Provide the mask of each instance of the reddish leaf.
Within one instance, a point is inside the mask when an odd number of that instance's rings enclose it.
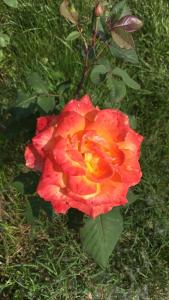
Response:
[[[143,26],[143,22],[140,19],[135,16],[131,15],[127,15],[123,17],[113,25],[113,29],[116,28],[120,28],[127,32],[133,32],[137,31]]]

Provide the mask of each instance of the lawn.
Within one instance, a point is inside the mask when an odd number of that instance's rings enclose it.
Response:
[[[27,83],[27,78],[31,72],[38,72],[48,83],[50,91],[56,95],[61,82],[66,82],[68,87],[63,93],[63,104],[74,96],[82,70],[82,57],[76,43],[69,46],[65,43],[65,39],[72,29],[68,23],[59,14],[59,1],[43,0],[39,1],[31,0],[20,1],[19,8],[15,9],[10,8],[1,1],[0,6],[0,28],[10,36],[9,45],[3,49],[3,58],[0,63],[1,70],[0,79],[0,175],[0,299],[5,300],[34,300],[76,300],[169,300],[169,294],[169,184],[169,89],[168,80],[169,58],[169,5],[168,0],[128,0],[133,13],[141,18],[144,23],[143,29],[134,35],[140,63],[136,66],[124,64],[142,88],[138,91],[128,89],[126,99],[122,102],[121,110],[130,115],[135,115],[137,120],[137,131],[144,136],[144,142],[142,148],[141,163],[143,174],[142,182],[134,189],[138,196],[138,200],[130,207],[123,210],[125,222],[123,234],[114,251],[107,269],[103,270],[89,257],[83,252],[75,231],[67,229],[67,218],[59,215],[54,215],[53,220],[48,220],[42,211],[40,217],[32,223],[28,214],[28,202],[27,197],[16,191],[12,184],[16,176],[22,171],[24,162],[23,156],[25,145],[34,134],[35,119],[30,116],[24,118],[20,124],[16,120],[8,127],[7,134],[4,126],[10,117],[9,107],[13,104],[17,96],[18,90],[25,90]],[[106,99],[106,90],[102,87],[94,89],[89,79],[83,92],[88,92],[94,100],[95,104],[103,105],[102,98]],[[75,1],[82,17],[90,15],[91,7],[91,0]]]

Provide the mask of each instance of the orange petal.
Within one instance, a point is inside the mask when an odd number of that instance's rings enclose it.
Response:
[[[129,150],[133,152],[133,156],[137,155],[138,160],[139,159],[140,153],[140,146],[144,138],[136,132],[134,130],[130,129],[127,134],[124,141],[120,143],[119,144],[120,149],[122,149]]]
[[[55,136],[59,135],[63,137],[71,136],[76,133],[82,130],[84,130],[85,126],[85,119],[79,114],[75,112],[71,112],[68,111],[61,113],[58,120],[58,128],[57,126]]]
[[[41,171],[43,166],[43,158],[41,156],[36,150],[32,144],[30,144],[26,147],[24,157],[25,157],[26,165],[27,167],[32,169]]]
[[[72,112],[72,111],[76,112],[81,115],[84,116],[89,112],[93,110],[95,110],[95,108],[92,103],[90,97],[87,95],[84,96],[79,100],[74,99],[72,100],[64,107],[63,112],[69,111]]]
[[[60,191],[60,188],[50,181],[50,179],[41,179],[37,188],[37,192],[40,197],[47,201],[51,202],[52,205],[54,209],[57,213],[66,213],[69,208],[68,201],[69,200],[67,196]]]
[[[52,205],[56,212],[61,213],[66,213],[66,212],[69,208],[68,201],[69,199],[64,192],[64,187],[63,189],[64,184],[63,179],[63,174],[60,172],[56,171],[54,167],[52,162],[48,158],[45,162],[44,169],[40,180],[37,188],[37,192],[39,195],[41,197],[47,201],[51,202]]]
[[[102,137],[98,135],[97,134],[95,130],[85,130],[81,138],[80,147],[80,151],[83,153],[87,151],[90,151],[91,148],[97,148],[101,146],[104,147],[109,147],[109,146],[103,137]]]
[[[57,137],[55,145],[53,150],[53,154],[55,161],[60,167],[65,174],[72,175],[72,176],[79,175],[84,175],[85,173],[85,166],[83,162],[83,160],[80,153],[77,150],[71,149],[71,145],[69,144],[67,140],[61,137]]]
[[[129,128],[129,121],[127,116],[118,110],[106,109],[99,112],[98,113],[95,118],[94,122],[87,127],[86,130],[96,130],[97,134],[97,135],[101,136],[106,139],[105,140],[111,144],[112,143],[124,140],[124,139]]]
[[[138,157],[134,152],[127,150],[123,150],[124,156],[125,157],[124,162],[120,167],[119,165],[118,171],[121,177],[122,181],[131,186],[133,186],[140,182],[141,176],[142,178],[142,173],[140,167],[140,165],[138,161]]]
[[[80,195],[86,195],[93,194],[97,192],[97,184],[88,180],[85,176],[68,176],[67,181],[67,188],[69,189],[74,193]]]
[[[47,150],[53,135],[54,129],[53,127],[49,127],[49,128],[43,131],[37,135],[32,139],[32,143],[34,147],[37,151],[42,157],[45,157],[45,151]]]
[[[65,184],[63,178],[63,174],[60,168],[56,163],[56,162],[51,159],[47,158],[45,161],[42,176],[41,174],[41,179],[50,179],[50,182],[61,188],[64,188],[65,186]]]
[[[56,124],[58,117],[59,116],[42,116],[38,118],[37,119],[36,130],[36,134],[37,134],[43,131],[49,127],[52,126],[56,125]]]
[[[86,152],[85,155],[85,159],[84,159],[86,166],[86,177],[90,180],[94,181],[95,182],[99,182],[103,180],[105,181],[106,180],[112,176],[113,172],[113,170],[109,162],[105,159],[104,154],[103,152],[103,154],[98,150],[97,152],[96,148],[94,151],[93,148],[90,152]]]
[[[100,193],[90,200],[94,206],[102,205],[106,204],[110,204],[112,208],[113,207],[123,205],[127,202],[126,196],[128,189],[129,188],[127,184],[125,184],[122,182],[114,182],[110,180],[105,183],[101,184],[100,185]]]

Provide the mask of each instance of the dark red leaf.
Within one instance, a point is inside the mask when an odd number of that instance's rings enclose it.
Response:
[[[114,24],[112,29],[117,28],[122,28],[124,31],[129,32],[133,32],[137,31],[143,26],[143,22],[138,18],[135,16],[131,15],[127,15],[123,17],[118,21]]]

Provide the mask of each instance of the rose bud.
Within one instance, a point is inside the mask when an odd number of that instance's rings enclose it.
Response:
[[[98,17],[102,16],[104,11],[101,5],[99,4],[97,4],[95,8],[95,16]]]

